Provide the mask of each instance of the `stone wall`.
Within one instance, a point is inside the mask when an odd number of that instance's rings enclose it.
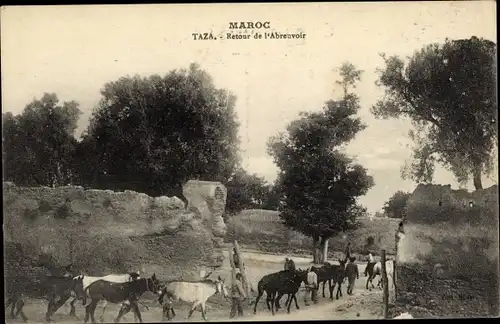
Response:
[[[7,273],[17,273],[19,264],[35,264],[25,259],[34,260],[42,254],[49,255],[61,266],[73,262],[76,268],[93,275],[142,270],[147,276],[155,272],[164,279],[183,278],[196,278],[202,269],[219,265],[223,260],[222,253],[214,250],[214,238],[224,236],[224,226],[220,226],[217,232],[206,226],[206,220],[213,216],[211,212],[205,213],[203,218],[198,213],[184,209],[183,201],[175,197],[160,197],[154,198],[144,194],[131,191],[115,192],[108,190],[85,190],[81,187],[65,187],[51,188],[43,187],[29,188],[16,186],[11,183],[4,183],[4,236],[8,247],[16,247],[6,253],[5,265]],[[189,202],[195,207],[207,202],[202,199]]]
[[[189,180],[183,187],[183,194],[188,201],[188,209],[203,219],[208,227],[215,234],[214,243],[220,247],[223,242],[223,238],[227,229],[223,219],[227,197],[227,189],[222,183],[218,182],[207,181]]]
[[[498,259],[499,252],[498,227],[498,186],[470,193],[463,190],[451,190],[451,186],[427,185],[419,185],[410,197],[407,204],[407,214],[404,227],[405,233],[398,243],[397,268],[398,302],[418,309],[421,317],[431,316],[442,317],[460,317],[498,315],[498,276],[499,272]]]

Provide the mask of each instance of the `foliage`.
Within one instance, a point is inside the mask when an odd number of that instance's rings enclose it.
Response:
[[[278,210],[282,197],[282,195],[280,191],[280,187],[276,183],[268,186],[268,190],[269,189],[262,207],[263,209],[272,210]]]
[[[345,91],[343,99],[338,101],[327,101],[322,111],[314,113],[301,113],[301,117],[288,125],[286,133],[281,133],[269,140],[268,151],[281,171],[277,181],[283,198],[278,208],[281,218],[286,226],[312,237],[315,241],[321,238],[326,239],[340,232],[354,228],[356,224],[355,219],[363,211],[356,204],[356,198],[366,193],[373,185],[373,180],[362,166],[355,163],[338,149],[354,138],[365,126],[355,115],[359,108],[359,99],[355,94],[349,93],[347,88],[359,80],[361,71],[355,70],[351,64],[345,64],[340,68],[341,82]]]
[[[259,208],[263,205],[267,198],[269,187],[265,180],[261,177],[259,177],[255,174],[250,174],[242,168],[238,168],[226,185],[227,189],[227,197],[226,208],[229,213],[233,213],[238,212],[244,209]]]
[[[387,216],[393,218],[403,218],[406,213],[406,205],[409,198],[411,194],[409,193],[398,190],[394,195],[390,197],[388,201],[385,203],[383,208]]]
[[[472,174],[476,189],[482,189],[481,174],[490,174],[493,167],[493,150],[497,144],[497,132],[496,69],[496,43],[480,38],[472,37],[471,39],[455,40],[446,40],[444,44],[429,44],[413,54],[406,66],[401,58],[394,56],[388,57],[381,55],[385,62],[385,69],[379,71],[380,76],[377,84],[385,89],[385,97],[372,107],[372,112],[376,117],[387,118],[409,117],[416,129],[409,132],[415,144],[412,161],[403,172],[403,177],[409,177],[417,181],[430,182],[433,178],[435,162],[451,170],[460,183],[466,183]]]
[[[101,91],[102,98],[93,115],[79,152],[82,158],[80,167],[82,182],[97,188],[105,187],[109,189],[130,189],[153,195],[170,195],[171,187],[180,188],[180,184],[190,179],[227,182],[239,161],[238,150],[239,140],[237,136],[238,126],[234,109],[236,98],[227,91],[215,87],[211,77],[193,63],[188,70],[173,70],[163,77],[155,74],[147,78],[136,77],[123,77],[116,81],[107,83]]]
[[[65,185],[73,180],[74,175],[72,171],[74,154],[77,144],[74,134],[81,111],[75,101],[65,102],[61,105],[57,105],[59,101],[56,94],[45,93],[39,101],[35,99],[24,108],[22,114],[15,116],[9,112],[2,115],[3,141],[3,147],[4,179],[20,185],[32,186],[37,185],[51,186],[58,185]]]
[[[401,247],[405,257],[405,261],[412,262],[425,261],[426,264],[432,266],[437,263],[441,263],[447,271],[447,275],[451,276],[458,275],[465,275],[472,278],[482,274],[486,274],[490,273],[493,266],[498,267],[498,230],[492,226],[482,225],[458,224],[454,225],[447,222],[441,222],[432,224],[421,224],[411,226],[407,226],[405,240],[406,244]]]
[[[266,210],[244,210],[236,216],[229,218],[227,222],[228,230],[225,237],[225,242],[232,242],[235,238],[241,246],[245,248],[258,250],[272,253],[306,255],[310,255],[312,242],[312,238],[290,229],[283,225],[278,212]],[[351,244],[352,252],[366,256],[365,252],[368,250],[373,251],[378,251],[383,248],[392,256],[394,253],[394,234],[398,226],[399,220],[390,218],[377,219],[371,220],[363,217],[358,219],[359,225],[356,229],[346,232],[347,239]],[[346,240],[342,235],[338,235],[329,239],[329,259],[333,258],[337,252],[342,252],[345,247]],[[366,243],[370,240],[370,244]]]

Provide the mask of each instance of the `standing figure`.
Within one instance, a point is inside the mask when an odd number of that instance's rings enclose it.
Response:
[[[233,282],[231,290],[232,306],[231,304],[230,318],[234,318],[236,315],[236,311],[238,314],[238,316],[243,316],[242,302],[245,300],[246,296],[242,283],[242,277],[241,273],[237,273],[236,276],[236,280]]]
[[[367,266],[366,266],[364,274],[365,274],[365,277],[369,275],[368,274],[373,272],[374,265],[376,264],[375,258],[371,252],[369,252],[368,255],[368,259]]]
[[[315,305],[317,302],[317,292],[319,287],[318,286],[318,281],[317,274],[311,270],[313,268],[310,268],[307,273],[307,277],[306,290],[304,297],[304,302],[306,306],[309,306],[308,299],[309,294],[311,294],[311,299]]]
[[[238,269],[239,269],[239,257],[237,253],[236,252],[236,248],[233,248],[233,259],[235,264],[235,268]]]
[[[350,261],[347,265],[346,268],[346,275],[348,280],[348,284],[347,293],[352,296],[352,292],[355,285],[355,280],[360,278],[359,277],[359,273],[357,264],[353,263],[355,262],[355,257],[350,257],[349,260]]]
[[[349,241],[346,247],[344,252],[345,256],[344,262],[347,262],[348,258],[349,259],[351,255],[351,245]]]

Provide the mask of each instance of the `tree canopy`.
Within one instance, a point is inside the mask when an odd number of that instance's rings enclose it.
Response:
[[[226,210],[230,213],[235,213],[244,209],[263,208],[270,190],[270,188],[265,179],[254,174],[250,174],[245,170],[241,168],[238,168],[226,185],[227,189],[227,195]]]
[[[237,130],[239,126],[234,109],[236,97],[225,90],[215,88],[211,76],[193,63],[189,69],[173,70],[163,77],[155,74],[147,78],[138,77],[123,77],[116,81],[105,84],[101,92],[102,98],[94,112],[80,148],[82,177],[87,184],[99,188],[136,190],[152,195],[179,195],[180,184],[190,179],[227,182],[239,162]]]
[[[383,209],[386,215],[391,218],[403,218],[406,214],[406,205],[409,198],[411,194],[410,193],[398,190],[398,191],[394,193],[384,205]]]
[[[481,174],[491,174],[493,163],[493,150],[498,144],[496,86],[496,43],[480,38],[474,37],[469,39],[455,40],[447,40],[442,44],[430,44],[415,52],[406,65],[400,57],[382,55],[385,62],[385,68],[381,70],[377,84],[385,90],[385,96],[372,107],[372,113],[378,118],[397,118],[406,117],[411,120],[415,128],[409,134],[415,144],[412,161],[403,172],[403,177],[409,177],[416,181],[428,182],[432,181],[436,162],[452,171],[459,183],[466,183],[472,174],[476,190],[482,188]]]
[[[349,88],[359,81],[361,72],[351,64],[345,62],[340,69],[341,78],[340,83],[344,88],[344,97],[339,101],[329,100],[320,112],[310,113],[301,113],[300,118],[290,123],[285,131],[271,138],[268,143],[268,151],[281,171],[276,182],[283,197],[278,209],[285,225],[312,237],[314,242],[323,241],[338,233],[356,227],[356,217],[365,210],[357,204],[357,197],[364,195],[373,185],[373,180],[361,165],[353,163],[353,160],[339,150],[342,146],[354,138],[357,133],[366,127],[356,115],[359,108],[359,99],[354,93],[348,93]]]
[[[38,185],[43,186],[65,185],[74,180],[74,154],[77,144],[74,134],[81,111],[78,104],[74,101],[65,102],[58,106],[59,101],[55,93],[45,93],[40,100],[35,99],[25,107],[22,113],[16,116],[9,112],[2,114],[4,178],[19,185],[34,186]]]

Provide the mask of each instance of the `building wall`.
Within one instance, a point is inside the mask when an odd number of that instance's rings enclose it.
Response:
[[[498,315],[498,276],[499,272],[498,259],[498,187],[494,186],[490,188],[469,193],[463,190],[451,190],[450,186],[426,185],[419,185],[408,200],[404,229],[405,233],[398,244],[397,269],[398,301],[406,304],[425,308],[435,316],[453,316],[458,317]]]
[[[185,210],[182,201],[175,197],[150,197],[144,194],[131,191],[115,192],[108,190],[85,190],[80,187],[67,187],[49,188],[45,187],[27,188],[4,183],[4,219],[5,229],[4,236],[8,247],[15,247],[10,250],[5,260],[7,275],[18,273],[18,264],[34,264],[33,260],[43,253],[50,255],[60,266],[73,262],[76,268],[93,275],[142,270],[147,275],[155,272],[163,278],[197,278],[201,269],[222,263],[223,257],[214,247],[213,239],[217,236],[196,213]]]

